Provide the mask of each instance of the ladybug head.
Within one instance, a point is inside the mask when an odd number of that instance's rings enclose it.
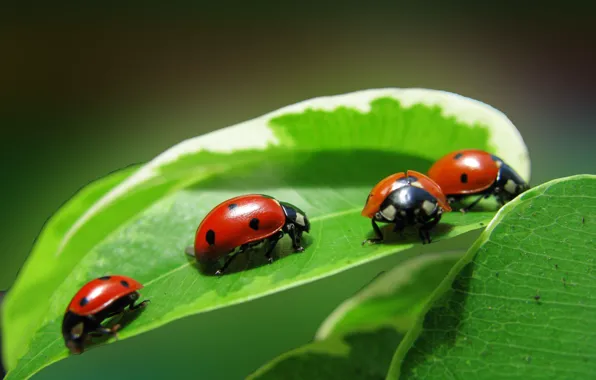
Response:
[[[306,214],[303,214],[304,222],[305,220],[305,225],[303,229],[305,232],[310,233],[310,222],[307,217]]]
[[[81,354],[84,349],[84,343],[87,335],[85,321],[82,317],[69,311],[66,314],[63,321],[62,332],[66,347],[69,349],[72,354]]]
[[[287,221],[293,224],[298,229],[308,233],[310,232],[310,222],[307,216],[302,210],[295,206],[289,203],[285,202],[280,202],[286,216]]]

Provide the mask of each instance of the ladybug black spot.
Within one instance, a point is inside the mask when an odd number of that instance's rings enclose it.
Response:
[[[79,305],[82,307],[88,304],[89,300],[85,297],[84,297],[79,301]]]
[[[122,285],[123,286],[127,288],[129,288],[129,283],[127,281],[123,280],[120,281],[120,282]]]
[[[110,279],[112,277],[110,276],[101,276],[103,277],[99,277],[98,279],[104,281],[106,281]]]
[[[228,209],[231,210],[237,207],[237,204],[233,203],[228,205]]]
[[[209,245],[214,245],[215,243],[215,232],[211,229],[207,231],[206,236],[206,240]]]
[[[463,158],[463,153],[457,153],[454,157],[455,160],[457,160],[461,158],[462,156]]]
[[[250,228],[252,228],[254,230],[258,230],[259,228],[259,219],[257,218],[253,218],[249,223]]]
[[[468,175],[466,173],[462,173],[464,174],[461,174],[460,181],[463,183],[467,183],[468,181]]]

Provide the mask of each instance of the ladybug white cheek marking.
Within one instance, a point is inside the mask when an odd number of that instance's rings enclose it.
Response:
[[[390,205],[384,209],[380,211],[381,215],[386,219],[391,221],[395,219],[395,216],[397,211],[395,207],[392,205]]]
[[[305,226],[305,220],[303,215],[299,213],[297,213],[296,216],[296,223],[297,223],[301,226]]]
[[[414,182],[412,182],[411,185],[412,186],[422,189],[423,189],[423,185],[420,182],[416,181]]]
[[[427,215],[431,215],[435,210],[436,208],[436,204],[432,202],[425,200],[422,204],[422,208]]]
[[[513,180],[509,179],[504,186],[504,189],[508,192],[512,194],[515,194],[517,189],[517,185]]]
[[[71,329],[71,332],[72,338],[77,339],[82,335],[83,331],[83,326],[84,328],[83,322],[80,322]]]

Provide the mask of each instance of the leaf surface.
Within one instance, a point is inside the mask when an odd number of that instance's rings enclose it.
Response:
[[[596,377],[594,332],[596,328],[596,296],[593,291],[596,286],[594,259],[596,255],[596,175],[579,175],[552,181],[532,189],[504,207],[441,285],[426,308],[432,308],[405,337],[394,357],[387,379],[588,379]]]
[[[250,380],[281,379],[376,379],[384,377],[391,362],[393,354],[404,335],[413,325],[420,310],[451,268],[463,256],[461,252],[426,254],[407,260],[379,276],[370,284],[353,297],[347,300],[334,311],[321,326],[314,342],[286,353],[266,364],[249,377]]]
[[[67,354],[60,336],[60,324],[64,309],[75,292],[90,279],[112,273],[131,276],[146,285],[141,294],[152,301],[149,307],[120,332],[120,340],[138,334],[185,316],[239,303],[306,283],[409,248],[419,244],[415,235],[383,245],[362,247],[359,243],[371,233],[370,222],[359,214],[370,188],[384,176],[409,169],[426,171],[435,159],[454,149],[479,148],[501,155],[525,178],[529,178],[529,161],[526,148],[516,129],[503,114],[477,101],[440,91],[387,89],[364,91],[340,96],[315,99],[290,106],[253,120],[180,143],[141,167],[72,219],[64,220],[61,230],[44,232],[6,300],[4,313],[6,360],[10,376],[25,378]],[[279,260],[273,265],[264,265],[264,258],[256,252],[236,261],[227,275],[219,278],[201,273],[183,250],[193,242],[196,228],[210,209],[225,199],[245,193],[263,193],[297,205],[304,210],[312,221],[311,234],[306,237],[306,252],[293,255],[285,238],[276,250]],[[482,227],[493,214],[485,212],[465,215],[450,212],[434,232],[435,242]]]

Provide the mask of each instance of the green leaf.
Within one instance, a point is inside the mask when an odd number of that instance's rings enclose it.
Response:
[[[596,298],[593,293],[596,283],[594,260],[596,253],[596,175],[579,175],[549,182],[529,191],[502,208],[474,245],[456,265],[424,309],[430,310],[405,337],[394,357],[388,379],[519,379],[543,378],[570,379],[588,379],[596,377],[596,345],[592,342],[596,327]]]
[[[282,355],[262,367],[249,377],[250,380],[281,379],[350,379],[383,378],[386,374],[395,350],[405,333],[412,327],[421,308],[451,268],[462,256],[463,252],[445,253],[420,255],[404,262],[378,277],[370,284],[353,297],[347,300],[334,311],[322,325],[317,334],[316,341]]]
[[[306,283],[409,248],[419,243],[414,235],[404,242],[362,248],[360,242],[371,233],[370,222],[359,214],[370,188],[388,174],[409,169],[426,171],[435,159],[454,149],[467,148],[484,149],[504,157],[526,180],[529,176],[529,160],[526,148],[517,130],[503,114],[482,103],[441,91],[385,89],[364,91],[335,97],[317,98],[290,106],[253,120],[180,143],[149,162],[93,204],[62,233],[51,238],[53,244],[38,244],[7,298],[5,306],[6,360],[10,376],[25,377],[67,355],[59,332],[64,307],[79,287],[92,278],[111,273],[127,274],[146,285],[141,295],[152,300],[151,306],[119,333],[122,340],[185,316],[239,303]],[[310,216],[312,227],[304,254],[292,254],[286,238],[276,251],[281,260],[270,266],[265,265],[261,254],[251,254],[250,270],[245,259],[238,259],[228,275],[220,278],[201,274],[183,250],[193,242],[196,228],[208,211],[220,202],[237,194],[264,193],[297,205]],[[492,212],[465,214],[449,213],[434,233],[436,242],[477,228],[489,220]]]
[[[23,300],[34,298],[36,292],[44,288],[45,284],[59,280],[54,278],[53,273],[58,270],[63,261],[57,261],[53,259],[53,254],[60,243],[61,238],[77,219],[81,217],[91,205],[97,201],[139,168],[135,165],[112,173],[87,185],[78,192],[67,202],[48,220],[36,241],[29,259],[22,268],[16,283],[10,291],[11,294],[15,293],[22,297],[28,297],[23,299],[15,299],[15,297],[5,296],[2,309],[3,337],[2,343],[5,357],[10,364],[10,354],[13,349],[21,344],[23,336],[16,334],[12,334],[7,330],[22,331],[31,328],[30,320],[39,320],[39,315],[35,314],[36,309]],[[23,282],[21,278],[33,276],[30,281]]]

